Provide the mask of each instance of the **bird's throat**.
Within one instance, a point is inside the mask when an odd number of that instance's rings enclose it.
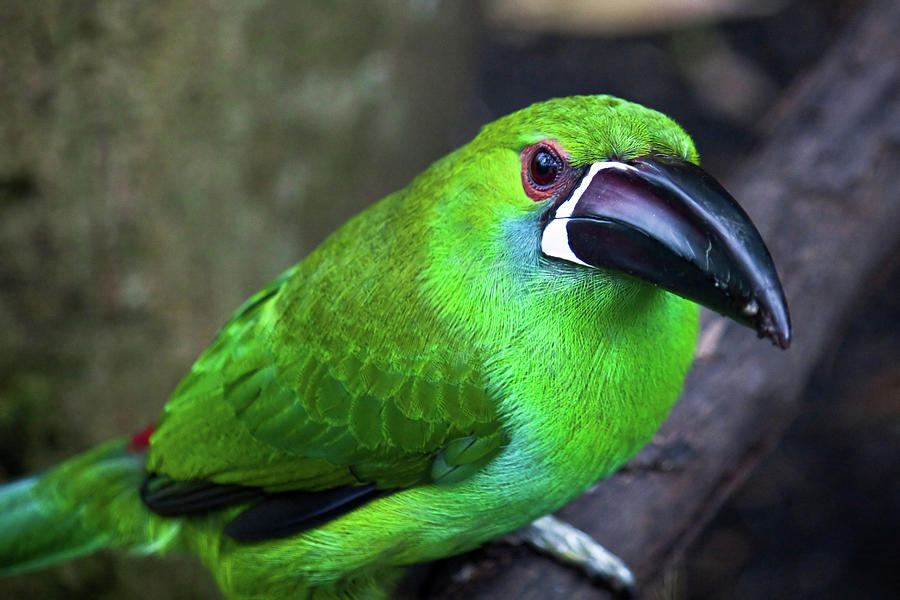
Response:
[[[697,333],[698,307],[692,303],[647,285],[645,290],[636,291],[625,305],[604,315],[577,314],[577,309],[546,325],[558,331],[561,343],[542,356],[537,348],[509,349],[516,357],[522,373],[541,373],[541,377],[522,385],[514,406],[510,406],[510,424],[530,444],[521,450],[540,457],[541,471],[536,477],[546,479],[551,501],[563,504],[601,478],[616,470],[645,444],[661,425],[681,391],[693,353]],[[592,315],[593,327],[584,326]],[[564,348],[575,349],[567,354],[559,351]]]

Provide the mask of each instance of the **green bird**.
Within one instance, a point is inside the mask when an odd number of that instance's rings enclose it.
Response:
[[[44,473],[0,487],[0,573],[19,573],[107,547],[140,553],[185,552],[198,555],[230,599],[383,598],[407,565],[466,551],[560,508],[634,455],[660,426],[680,392],[695,349],[699,302],[787,348],[791,335],[786,302],[769,252],[746,214],[721,186],[697,166],[698,156],[690,137],[672,120],[656,111],[609,96],[580,96],[541,102],[486,125],[471,142],[439,160],[409,184],[351,219],[308,256],[249,299],[229,320],[172,394],[157,425],[138,435],[107,442]]]

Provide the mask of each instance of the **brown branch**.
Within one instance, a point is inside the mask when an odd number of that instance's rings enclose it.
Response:
[[[876,0],[862,8],[818,66],[791,91],[772,115],[766,144],[738,171],[730,186],[763,232],[781,273],[792,310],[795,342],[785,353],[755,339],[746,329],[714,317],[706,320],[700,354],[689,377],[685,393],[656,438],[626,468],[559,512],[561,517],[582,528],[628,562],[646,591],[654,588],[727,497],[779,439],[798,410],[800,392],[818,361],[835,341],[843,317],[858,296],[862,285],[900,240],[900,202],[896,180],[900,171],[900,52],[900,5],[893,0]],[[578,573],[521,550],[495,547],[440,565],[427,593],[436,598],[597,598],[606,596]]]

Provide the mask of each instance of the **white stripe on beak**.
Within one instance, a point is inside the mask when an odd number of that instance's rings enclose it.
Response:
[[[555,213],[543,230],[541,245],[541,251],[545,256],[557,258],[576,264],[591,266],[580,259],[574,254],[569,243],[567,225],[568,221],[581,197],[590,185],[597,173],[604,169],[635,170],[632,166],[620,162],[604,161],[592,164],[571,196],[557,208]]]

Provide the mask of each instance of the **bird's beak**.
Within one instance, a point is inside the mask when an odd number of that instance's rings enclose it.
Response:
[[[789,314],[783,291],[770,255],[758,231],[732,196],[714,179],[694,164],[662,155],[650,155],[626,162],[601,162],[592,164],[569,198],[558,206],[545,226],[542,236],[543,255],[592,267],[615,270],[641,279],[703,305],[754,329],[783,348],[788,348],[791,336]]]

